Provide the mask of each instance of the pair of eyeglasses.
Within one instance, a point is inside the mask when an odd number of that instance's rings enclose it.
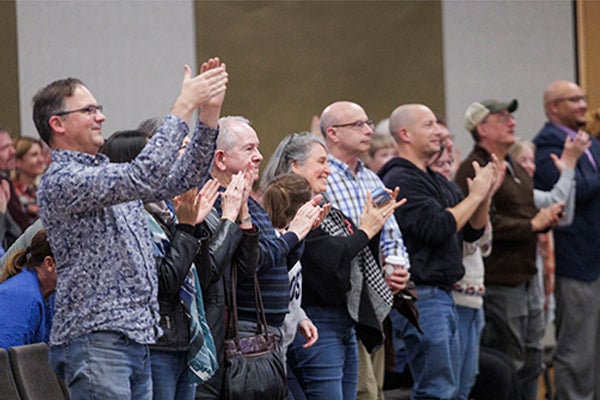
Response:
[[[514,120],[515,119],[513,115],[514,114],[508,113],[501,114],[499,113],[494,114],[499,116],[497,121],[502,123],[505,124],[509,122],[510,120]],[[485,123],[489,122],[489,119],[487,117],[486,120],[483,122]]]
[[[345,127],[349,127],[358,129],[362,129],[365,125],[369,126],[372,129],[374,129],[375,125],[373,120],[368,120],[366,121],[357,121],[349,123],[341,124],[331,125],[331,127],[338,128]]]
[[[75,110],[62,111],[54,114],[57,116],[62,116],[78,112],[85,113],[89,115],[95,115],[98,111],[101,112],[103,111],[103,106],[101,105],[91,105]]]
[[[564,101],[568,101],[572,103],[578,103],[582,101],[586,102],[587,104],[588,100],[587,96],[583,95],[584,96],[580,96],[564,97],[555,99],[554,102],[557,103]]]

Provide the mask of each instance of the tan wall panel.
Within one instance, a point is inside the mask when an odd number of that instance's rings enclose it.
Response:
[[[376,121],[388,116],[395,106],[407,102],[422,102],[443,113],[444,109],[441,10],[439,1],[416,2],[241,2],[196,1],[197,54],[199,63],[210,56],[219,55],[227,63],[230,74],[230,81],[224,113],[242,115],[251,119],[261,139],[263,154],[268,157],[283,136],[295,131],[309,130],[311,115],[318,114],[330,102],[342,99],[354,100],[364,106],[369,116]]]
[[[14,1],[0,1],[0,52],[1,56],[0,69],[0,94],[0,126],[8,128],[14,136],[20,136],[19,99],[18,60],[17,45],[16,22],[16,10]]]
[[[577,21],[579,64],[579,72],[580,82],[589,99],[589,108],[594,109],[600,107],[600,50],[600,23],[600,1],[577,0]]]

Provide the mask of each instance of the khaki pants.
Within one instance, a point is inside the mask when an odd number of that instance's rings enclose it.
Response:
[[[358,344],[359,365],[358,372],[358,385],[357,400],[384,400],[383,391],[383,387],[385,371],[385,354],[384,345],[370,355],[360,340],[357,340]]]

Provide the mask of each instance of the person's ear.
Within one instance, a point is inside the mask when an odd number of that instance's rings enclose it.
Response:
[[[290,164],[292,172],[295,172],[293,173],[298,174],[299,172],[299,166],[297,160],[293,160],[295,161],[292,161],[291,166]]]
[[[222,172],[226,170],[226,166],[224,161],[226,156],[225,152],[221,149],[217,149],[215,152],[214,157],[214,164],[217,169]]]
[[[412,142],[412,134],[405,128],[400,128],[395,134],[401,143],[408,143]]]
[[[337,133],[337,129],[333,127],[328,127],[326,131],[326,139],[334,143],[337,143],[339,140]]]
[[[487,135],[487,129],[485,128],[485,124],[480,123],[474,128],[476,129],[479,140],[486,137]]]
[[[59,116],[54,115],[49,118],[48,122],[50,127],[54,133],[64,133],[65,129],[63,121],[61,117]]]
[[[43,261],[44,265],[44,267],[48,272],[52,272],[55,270],[56,266],[54,259],[50,256],[46,256]]]

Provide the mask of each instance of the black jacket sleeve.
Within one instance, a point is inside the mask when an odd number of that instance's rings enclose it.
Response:
[[[351,262],[361,249],[368,245],[369,240],[366,234],[360,230],[349,236],[332,236],[320,228],[316,228],[308,234],[305,240],[306,247],[301,259],[303,271],[303,304],[309,304],[323,306],[338,306],[344,304],[346,294],[350,287],[350,280]]]
[[[159,294],[177,294],[184,282],[190,267],[193,262],[200,247],[200,240],[179,227],[174,229],[169,248],[164,258],[158,258],[157,262]]]

